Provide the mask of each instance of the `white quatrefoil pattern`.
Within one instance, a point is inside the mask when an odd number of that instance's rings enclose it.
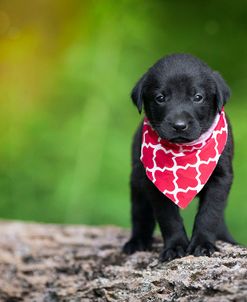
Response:
[[[160,138],[151,126],[147,118],[144,119],[143,128],[143,133],[141,151],[141,160],[146,171],[147,176],[161,192],[181,208],[185,208],[201,190],[208,180],[216,166],[219,159],[223,151],[227,141],[228,129],[224,109],[217,116],[213,124],[207,132],[202,135],[199,139],[190,143],[182,144],[175,144]]]

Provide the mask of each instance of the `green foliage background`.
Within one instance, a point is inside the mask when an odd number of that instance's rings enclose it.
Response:
[[[133,132],[140,120],[137,110],[131,104],[129,94],[132,87],[145,70],[159,58],[167,54],[177,52],[188,52],[198,56],[223,75],[232,89],[232,97],[226,109],[232,121],[235,137],[235,177],[226,214],[229,226],[238,241],[247,244],[246,227],[246,213],[247,209],[246,194],[247,162],[245,157],[247,145],[246,113],[247,55],[247,1],[155,1],[127,0],[123,1],[39,0],[1,0],[0,5],[0,189],[0,216],[5,219],[17,219],[59,223],[110,224],[129,226],[129,198],[130,146]],[[198,201],[196,200],[183,213],[187,228],[191,229]]]

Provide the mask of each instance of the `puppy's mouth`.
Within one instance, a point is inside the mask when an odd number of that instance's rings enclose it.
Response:
[[[163,133],[159,133],[157,134],[161,137],[160,138],[170,142],[170,143],[179,144],[186,143],[190,143],[197,139],[198,137],[194,135],[192,136],[187,135],[189,136],[175,135],[177,136],[164,135]]]
[[[193,140],[183,137],[176,137],[168,140],[172,143],[188,143],[192,141]]]
[[[183,132],[185,133],[167,133],[158,127],[156,129],[154,128],[161,139],[163,139],[171,143],[178,144],[187,144],[192,142],[198,139],[200,135],[200,133],[192,133],[184,131]]]

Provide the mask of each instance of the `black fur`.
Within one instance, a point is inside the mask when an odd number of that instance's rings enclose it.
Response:
[[[235,243],[227,229],[224,218],[224,210],[232,182],[233,174],[232,168],[233,146],[231,127],[228,119],[229,131],[227,144],[213,173],[207,183],[199,194],[200,202],[198,212],[196,216],[191,240],[188,239],[178,207],[157,189],[147,177],[143,166],[140,160],[140,154],[142,139],[142,122],[133,139],[132,158],[131,191],[132,211],[132,234],[130,239],[123,247],[124,252],[130,254],[142,250],[150,250],[152,243],[152,237],[157,219],[165,244],[160,257],[161,261],[166,261],[189,254],[197,256],[204,255],[210,256],[216,249],[215,242],[218,239],[229,242]],[[195,140],[210,127],[215,117],[225,104],[230,95],[229,88],[219,73],[213,71],[204,63],[191,55],[181,54],[174,54],[161,59],[141,78],[132,91],[132,99],[140,113],[143,107],[148,118],[160,137],[164,138],[173,142],[186,142]],[[198,92],[203,100],[198,102],[195,96]]]

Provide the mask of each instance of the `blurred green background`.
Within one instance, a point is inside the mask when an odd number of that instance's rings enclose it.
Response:
[[[141,119],[129,98],[130,91],[136,80],[159,58],[172,52],[189,52],[203,59],[213,68],[220,71],[232,88],[232,97],[226,109],[231,118],[235,136],[235,178],[226,213],[228,224],[235,238],[242,243],[247,243],[246,229],[247,207],[245,186],[247,182],[246,140],[247,134],[246,120],[247,106],[247,1],[150,1],[128,0],[123,1],[43,0],[0,0],[0,178],[0,215],[2,219],[17,219],[59,223],[112,224],[128,227],[130,219],[129,187],[130,161],[130,147],[133,132]],[[196,200],[183,213],[187,228],[191,229],[198,201]]]

